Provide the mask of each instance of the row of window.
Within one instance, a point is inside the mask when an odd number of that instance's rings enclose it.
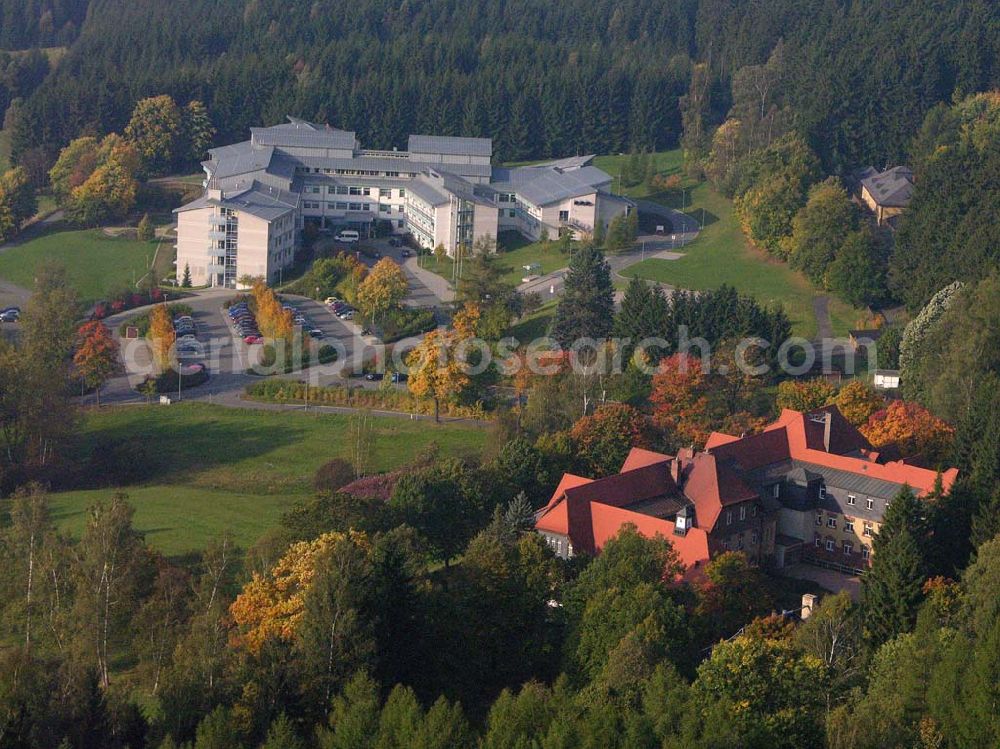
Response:
[[[854,525],[855,519],[850,517],[844,517],[843,528],[844,532],[855,533]],[[863,535],[867,537],[873,536],[873,522],[865,520],[863,523]],[[837,518],[834,516],[827,516],[825,524],[828,528],[837,529]],[[816,525],[820,526],[824,525],[824,517],[823,513],[817,513],[816,518]]]
[[[361,176],[382,177],[399,178],[401,173],[398,171],[388,171],[353,169],[310,168],[308,167],[300,166],[296,168],[296,173],[301,174],[333,174],[345,176]],[[413,172],[407,172],[403,174],[408,177],[413,178],[418,175]]]
[[[332,195],[342,195],[363,196],[370,197],[377,194],[379,198],[391,199],[394,191],[390,188],[377,188],[366,186],[359,186],[331,185],[326,188],[326,193]],[[305,189],[305,193],[318,195],[323,193],[323,188],[320,186],[310,186]],[[405,198],[406,194],[405,189],[400,188],[397,192],[400,199]]]
[[[818,532],[814,538],[815,548],[825,548],[829,552],[834,552],[836,549],[836,543],[835,539],[829,538],[823,539]],[[843,554],[848,556],[852,554],[854,546],[852,542],[848,541],[844,541],[841,543]],[[862,544],[861,549],[862,558],[867,561],[870,557],[871,547]]]
[[[723,544],[724,549],[728,550],[732,549],[739,550],[744,550],[744,544],[745,534],[740,532],[735,538],[735,542],[731,544],[730,539],[724,539]],[[750,535],[750,543],[753,548],[758,545],[760,538],[757,530],[753,530]]]
[[[743,504],[739,506],[739,521],[745,521],[747,514],[747,504]],[[731,525],[733,521],[733,513],[732,509],[727,509],[726,514],[726,525]],[[750,513],[751,517],[757,517],[757,505],[752,503]]]

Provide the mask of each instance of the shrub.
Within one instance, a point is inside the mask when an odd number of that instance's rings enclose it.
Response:
[[[168,395],[178,392],[178,374],[174,369],[170,369],[153,378],[148,377],[135,388],[139,392],[144,392],[144,389],[150,381],[155,382],[155,393]],[[207,370],[203,368],[198,371],[181,377],[180,390],[185,390],[202,385],[208,381],[209,377]]]
[[[341,458],[334,458],[318,468],[314,476],[313,483],[316,492],[335,492],[355,480],[355,471],[350,462]]]
[[[368,408],[430,415],[434,414],[434,403],[429,399],[418,398],[406,390],[371,390],[338,386],[320,387],[309,386],[308,391],[308,403],[318,405],[341,406],[357,408]],[[248,385],[246,389],[247,397],[253,400],[280,403],[304,403],[306,399],[306,385],[302,383],[276,379],[268,379]],[[442,415],[463,418],[486,419],[487,415],[481,403],[466,406],[442,401],[440,405]]]

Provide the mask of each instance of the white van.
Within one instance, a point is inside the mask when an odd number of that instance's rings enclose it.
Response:
[[[359,232],[355,230],[343,230],[334,237],[336,241],[349,244],[358,242],[360,238]]]

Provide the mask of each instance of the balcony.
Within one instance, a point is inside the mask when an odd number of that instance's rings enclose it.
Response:
[[[226,216],[218,215],[214,215],[210,217],[210,224],[214,226],[218,226],[225,227],[228,219]]]
[[[226,230],[220,230],[217,229],[209,231],[208,236],[210,240],[225,240],[227,235]]]
[[[212,263],[207,264],[207,272],[210,274],[225,273],[225,266],[222,264]]]
[[[209,246],[207,253],[210,257],[220,257],[224,258],[226,254],[226,249],[213,246]]]

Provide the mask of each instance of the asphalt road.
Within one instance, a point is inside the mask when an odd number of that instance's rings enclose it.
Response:
[[[674,231],[673,235],[667,234],[644,235],[637,237],[636,246],[629,251],[616,254],[608,254],[607,260],[613,274],[619,275],[622,270],[641,261],[654,258],[672,260],[683,256],[684,247],[696,238],[700,230],[698,222],[687,214],[647,201],[637,201],[639,211],[661,216],[670,221]],[[541,296],[543,303],[556,297],[561,293],[567,268],[562,268],[520,285],[517,289],[523,293],[537,293]]]

